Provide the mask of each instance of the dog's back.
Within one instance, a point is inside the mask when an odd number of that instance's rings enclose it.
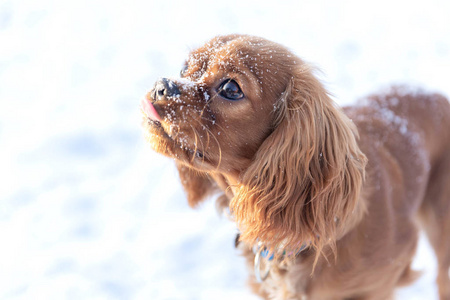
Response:
[[[437,281],[441,299],[450,299],[450,282],[449,277],[450,255],[450,104],[447,99],[438,94],[430,94],[417,90],[402,88],[393,88],[389,93],[367,97],[363,105],[344,109],[357,126],[360,136],[360,146],[369,159],[367,170],[368,179],[380,189],[371,192],[368,201],[369,218],[384,218],[385,226],[394,233],[392,247],[398,248],[398,252],[411,252],[411,246],[407,244],[417,236],[416,221],[418,215],[436,254],[439,266]],[[405,280],[404,276],[400,276],[398,286]],[[382,203],[377,199],[392,199]],[[398,216],[394,219],[389,219],[390,214]],[[403,274],[410,274],[408,266]],[[378,234],[384,234],[381,226]]]

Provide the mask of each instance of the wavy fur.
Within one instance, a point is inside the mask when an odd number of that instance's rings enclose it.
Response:
[[[254,161],[242,175],[242,183],[231,203],[231,208],[242,231],[241,239],[253,245],[258,239],[267,246],[276,249],[281,248],[296,252],[305,243],[311,243],[320,253],[325,244],[333,245],[338,235],[347,227],[350,215],[354,223],[355,211],[359,217],[364,210],[364,202],[358,202],[364,177],[366,158],[357,145],[356,137],[357,131],[354,124],[336,107],[325,90],[304,63],[295,73],[284,95],[277,104],[275,131],[264,141],[256,155]]]

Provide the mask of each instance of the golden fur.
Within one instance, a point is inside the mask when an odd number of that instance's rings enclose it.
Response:
[[[253,270],[254,253],[250,249],[259,242],[276,254],[268,279],[259,284],[251,271],[250,283],[254,291],[266,299],[392,299],[395,287],[410,283],[417,276],[410,268],[418,237],[418,224],[420,219],[436,252],[439,264],[438,284],[441,300],[449,300],[450,234],[450,106],[448,100],[439,95],[400,87],[369,97],[356,106],[341,109],[336,106],[314,74],[314,70],[284,47],[261,38],[242,35],[218,36],[190,54],[182,79],[170,81],[180,89],[178,94],[156,97],[165,90],[157,87],[146,96],[161,118],[158,122],[144,115],[144,125],[147,137],[154,150],[175,159],[189,203],[193,208],[208,196],[218,193],[220,207],[228,207],[241,232],[239,245]],[[231,78],[239,85],[245,97],[232,102],[221,95],[221,84]],[[282,255],[283,251],[297,255]]]

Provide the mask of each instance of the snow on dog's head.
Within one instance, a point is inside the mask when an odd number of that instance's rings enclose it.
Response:
[[[191,52],[181,72],[181,78],[160,78],[140,104],[144,113],[144,127],[149,141],[155,151],[176,159],[183,164],[201,171],[218,171],[231,174],[237,174],[248,167],[261,144],[271,133],[278,120],[274,108],[282,98],[293,72],[302,62],[283,47],[261,38],[239,35],[218,36],[201,47]]]

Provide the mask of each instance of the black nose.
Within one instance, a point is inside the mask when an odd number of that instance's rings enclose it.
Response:
[[[161,78],[155,83],[154,90],[152,94],[154,100],[156,101],[163,100],[168,100],[166,99],[170,97],[174,97],[181,94],[177,86],[174,82],[169,79],[165,78]]]

